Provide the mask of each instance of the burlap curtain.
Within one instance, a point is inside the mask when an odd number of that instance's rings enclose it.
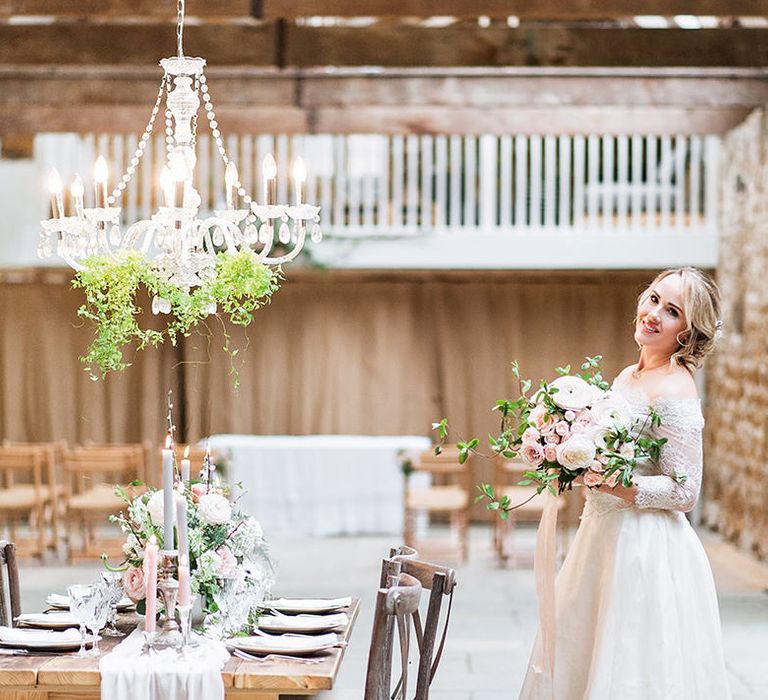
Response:
[[[222,350],[222,322],[210,319],[211,338],[197,332],[176,348],[168,346],[138,354],[131,369],[98,382],[91,381],[79,361],[93,330],[75,317],[81,297],[61,274],[24,282],[0,282],[0,435],[14,440],[122,441],[161,440],[164,431],[165,393],[171,387],[177,396],[177,422],[184,438],[194,440],[211,433],[300,434],[430,434],[430,422],[447,415],[459,436],[485,435],[496,428],[497,416],[489,411],[494,401],[513,389],[509,363],[516,358],[531,378],[550,376],[554,365],[578,361],[586,354],[604,353],[606,374],[611,376],[635,356],[630,324],[637,292],[651,275],[640,273],[383,273],[293,272],[247,331],[248,347],[235,358],[241,381],[239,392],[233,392],[229,358]],[[245,333],[227,326],[235,346],[246,346]]]

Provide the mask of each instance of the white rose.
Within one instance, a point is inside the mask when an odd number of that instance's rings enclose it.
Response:
[[[632,410],[629,404],[623,397],[616,393],[610,392],[604,396],[604,398],[594,404],[591,408],[591,414],[594,422],[598,425],[606,429],[627,428],[631,426],[633,418],[632,414]]]
[[[590,436],[596,447],[597,448],[604,451],[609,449],[609,441],[610,431],[602,427],[598,427],[591,431]]]
[[[162,489],[155,492],[151,497],[147,504],[147,511],[152,522],[156,527],[160,527],[164,526],[164,502],[163,491]],[[175,519],[175,498],[174,500],[174,521]]]
[[[594,396],[593,387],[581,378],[572,376],[562,376],[553,381],[549,386],[551,388],[556,388],[558,391],[552,395],[552,399],[557,406],[563,409],[577,411],[584,408],[592,402]]]
[[[582,434],[578,434],[573,436],[568,440],[557,446],[557,455],[558,463],[569,470],[584,469],[589,467],[596,455],[596,448],[594,441]]]
[[[198,514],[201,520],[208,524],[222,524],[227,522],[231,517],[231,506],[229,502],[223,495],[211,493],[202,495],[198,503]]]

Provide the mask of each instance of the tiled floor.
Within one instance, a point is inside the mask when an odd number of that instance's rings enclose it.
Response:
[[[489,530],[478,526],[472,530],[470,562],[458,568],[458,585],[446,652],[433,685],[431,700],[515,700],[521,683],[537,624],[532,570],[500,570],[492,559]],[[373,591],[378,581],[380,560],[394,542],[392,538],[364,538],[284,539],[271,543],[278,566],[279,583],[276,592],[281,595],[353,595],[362,599],[361,611],[335,690],[322,696],[324,700],[361,700],[371,623]],[[733,700],[768,700],[768,565],[758,564],[715,536],[702,533],[718,584],[727,661],[730,672]],[[21,568],[23,606],[26,611],[39,610],[49,590],[64,591],[67,584],[95,577],[96,566],[27,565]],[[521,539],[525,547],[532,547],[532,532]]]

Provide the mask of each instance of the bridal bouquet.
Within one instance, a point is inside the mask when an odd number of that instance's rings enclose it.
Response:
[[[227,498],[224,488],[200,482],[174,495],[176,499],[184,498],[187,502],[187,519],[192,595],[201,594],[206,611],[215,612],[218,608],[217,600],[224,580],[238,577],[242,579],[240,588],[262,595],[272,582],[273,570],[261,527],[257,520],[240,511]],[[139,612],[143,611],[145,594],[143,563],[145,543],[153,534],[159,543],[163,541],[163,491],[150,489],[134,497],[121,487],[117,487],[116,492],[126,503],[126,510],[118,515],[109,516],[111,521],[117,523],[127,539],[123,545],[124,560],[121,566],[126,594],[136,602]]]
[[[632,485],[633,473],[640,459],[658,460],[665,439],[655,439],[644,434],[646,429],[660,425],[661,418],[652,408],[644,419],[635,419],[630,406],[621,395],[611,390],[600,370],[601,355],[584,360],[579,373],[572,374],[570,366],[555,368],[560,377],[550,382],[542,381],[537,389],[531,393],[532,381],[521,378],[518,364],[513,362],[513,374],[518,380],[520,395],[517,399],[499,401],[494,408],[502,414],[499,437],[489,436],[493,452],[509,459],[520,458],[529,468],[521,485],[536,483],[538,494],[547,489],[554,495],[571,488],[574,480],[581,476],[586,487],[594,488]],[[503,519],[513,507],[507,496],[497,499],[491,484],[480,484],[478,500],[489,499],[488,509],[499,511]],[[464,460],[479,442],[475,439],[467,443],[459,443],[460,460]],[[443,421],[435,426],[443,439],[447,434],[447,423]]]

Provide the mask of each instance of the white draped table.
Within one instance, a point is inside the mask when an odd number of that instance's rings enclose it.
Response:
[[[277,534],[313,535],[318,536],[364,534],[403,534],[404,483],[401,462],[431,448],[430,439],[419,436],[346,436],[340,435],[288,436],[216,435],[211,438],[211,449],[227,461],[227,481],[234,485],[241,481],[244,492],[238,502],[240,508],[258,519],[268,537]],[[411,477],[413,487],[428,485],[430,475],[417,473]]]

